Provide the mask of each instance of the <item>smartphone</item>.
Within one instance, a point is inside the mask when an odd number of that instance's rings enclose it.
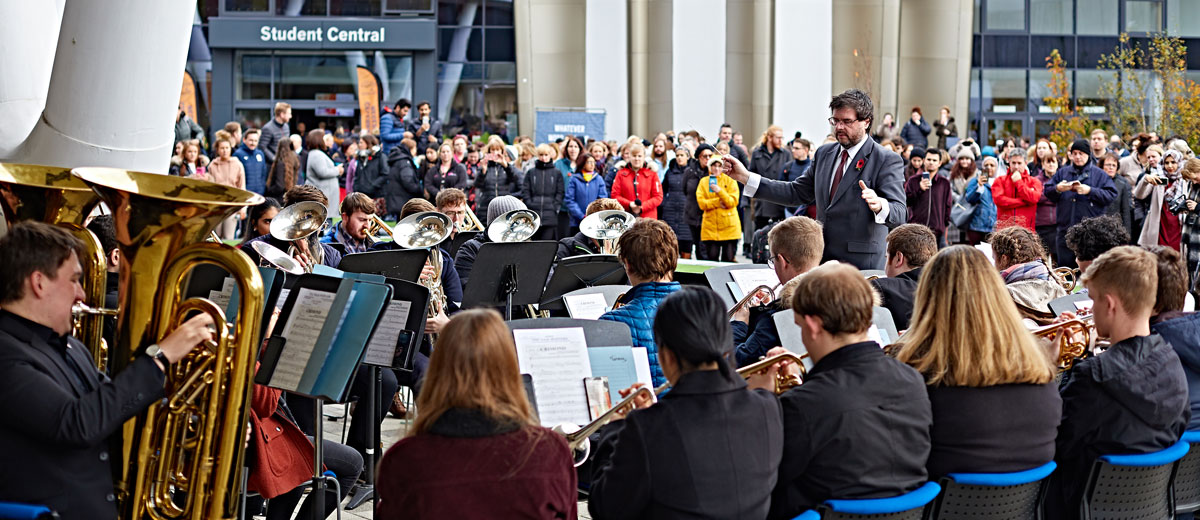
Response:
[[[715,192],[718,186],[718,182],[715,176],[710,175],[709,178],[709,186],[710,192]]]
[[[925,180],[930,180],[931,178],[931,174],[928,172],[923,172],[922,175],[922,179]]]

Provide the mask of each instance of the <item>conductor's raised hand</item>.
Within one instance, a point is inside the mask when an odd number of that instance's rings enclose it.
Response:
[[[743,183],[749,182],[749,172],[742,163],[731,155],[726,154],[721,157],[726,166],[726,174],[733,178],[736,181]]]
[[[201,313],[187,320],[164,338],[158,342],[159,347],[168,360],[173,363],[177,362],[198,346],[207,341],[213,341],[213,320],[210,315]]]
[[[878,196],[874,190],[867,187],[864,181],[860,180],[859,185],[862,199],[867,203],[872,212],[879,213],[886,202],[886,200]]]

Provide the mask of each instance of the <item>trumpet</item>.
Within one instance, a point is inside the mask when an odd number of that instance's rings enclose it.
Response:
[[[601,244],[601,254],[618,254],[617,239],[634,224],[636,217],[630,213],[620,210],[604,210],[588,215],[580,224],[580,232],[586,236],[595,240]]]
[[[590,454],[590,441],[588,437],[613,420],[617,413],[626,413],[633,409],[636,397],[648,397],[652,402],[656,402],[656,395],[666,388],[661,388],[657,391],[652,391],[646,387],[639,387],[627,397],[593,421],[582,427],[569,423],[564,423],[554,426],[551,430],[564,436],[566,439],[574,457],[574,465],[578,467],[584,463]]]
[[[1056,360],[1056,364],[1060,372],[1071,370],[1074,364],[1091,356],[1097,344],[1092,315],[1086,315],[1074,319],[1041,327],[1031,331],[1033,335],[1039,338],[1049,340],[1052,346],[1056,346],[1058,353]]]
[[[803,363],[803,359],[808,357],[807,353],[800,355],[790,352],[786,352],[756,362],[741,368],[737,371],[740,376],[747,378],[766,371],[773,365],[785,360],[793,362],[797,365],[800,371],[800,375],[786,374],[781,371],[777,373],[774,383],[774,393],[778,395],[801,384],[807,372]]]
[[[727,320],[732,318],[737,312],[747,305],[749,305],[760,292],[765,289],[769,293],[770,297],[767,301],[759,303],[759,306],[768,305],[774,301],[775,297],[775,293],[782,284],[782,282],[771,288],[765,285],[759,285],[750,291],[727,312]]]

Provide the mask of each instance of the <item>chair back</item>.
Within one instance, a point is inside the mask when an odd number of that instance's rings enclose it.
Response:
[[[1081,516],[1084,520],[1095,519],[1131,520],[1172,518],[1174,514],[1174,498],[1172,489],[1177,463],[1189,450],[1188,442],[1181,441],[1171,447],[1152,453],[1133,455],[1103,455],[1094,464],[1086,486],[1081,508]]]
[[[50,519],[58,519],[59,515],[48,507],[43,505],[39,505],[8,502],[0,502],[0,519],[7,520],[27,520]]]
[[[921,520],[927,505],[935,499],[941,490],[938,483],[928,482],[916,490],[896,497],[873,499],[837,500],[828,500],[816,509],[816,517],[811,511],[797,517],[807,520],[857,520],[861,519],[884,520]]]
[[[1056,463],[1052,461],[1039,467],[1024,471],[1008,473],[957,473],[948,475],[940,480],[943,491],[931,507],[927,520],[961,520],[986,518],[992,520],[1039,520],[1041,516],[1041,506],[1044,496],[1047,477],[1056,469]]]
[[[1175,476],[1174,487],[1175,511],[1177,515],[1194,512],[1200,509],[1200,449],[1190,451],[1179,461]],[[1192,444],[1200,443],[1200,432],[1185,432],[1181,440]]]

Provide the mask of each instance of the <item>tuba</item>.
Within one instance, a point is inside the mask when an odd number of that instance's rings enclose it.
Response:
[[[107,345],[103,338],[104,312],[95,310],[103,307],[106,289],[107,261],[98,238],[84,227],[86,219],[100,202],[100,198],[85,184],[72,176],[69,169],[48,166],[17,164],[0,164],[0,205],[9,224],[24,220],[33,220],[62,226],[84,242],[85,249],[78,255],[83,271],[82,285],[85,295],[85,303],[75,315],[75,335],[89,348],[96,366],[101,372],[107,372]]]
[[[497,217],[487,228],[487,236],[493,242],[503,243],[512,242],[522,242],[532,237],[540,226],[540,217],[536,211],[525,209],[517,209],[505,213]]]
[[[256,266],[244,254],[232,247],[206,241],[209,232],[226,217],[246,206],[263,202],[261,195],[204,181],[108,168],[76,168],[72,173],[95,191],[112,210],[117,239],[122,254],[119,321],[116,342],[110,349],[109,362],[113,372],[119,372],[148,346],[162,338],[195,311],[213,316],[217,339],[194,350],[166,371],[166,398],[122,425],[119,458],[113,467],[121,519],[234,519],[237,513],[250,395],[264,302],[263,285]],[[232,274],[240,294],[237,319],[228,324],[221,308],[205,298],[183,299],[191,269],[205,263],[219,266]]]
[[[447,215],[434,211],[428,211],[410,215],[401,220],[390,233],[398,245],[406,249],[429,249],[428,260],[434,271],[432,278],[426,279],[422,278],[420,283],[430,290],[430,304],[427,316],[431,318],[443,312],[447,304],[447,299],[441,284],[441,278],[443,269],[441,253],[437,246],[449,238],[453,224]]]
[[[617,254],[617,247],[616,240],[633,225],[636,217],[630,213],[620,210],[602,210],[589,215],[581,221],[579,226],[581,234],[598,241],[601,245],[601,254]]]

